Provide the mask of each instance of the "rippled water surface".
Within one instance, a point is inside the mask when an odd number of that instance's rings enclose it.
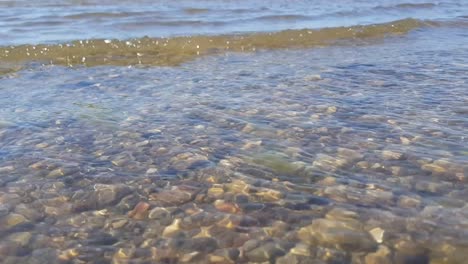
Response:
[[[466,263],[468,252],[468,6],[464,1],[283,1],[90,1],[0,1],[0,214],[0,263],[432,263]]]

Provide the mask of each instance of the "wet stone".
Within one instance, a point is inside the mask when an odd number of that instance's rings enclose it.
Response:
[[[123,218],[119,219],[113,219],[109,224],[110,227],[114,229],[118,229],[124,227],[128,222],[128,220]]]
[[[209,258],[210,262],[215,263],[233,263],[238,260],[240,253],[239,249],[235,248],[226,248],[222,249],[219,249],[213,252],[211,256]]]
[[[171,206],[184,204],[193,200],[200,191],[200,189],[198,188],[186,185],[176,186],[169,190],[163,190],[157,193],[150,194],[150,200],[156,201],[160,203],[165,206]]]
[[[364,155],[359,152],[358,151],[346,148],[338,148],[337,150],[338,156],[339,156],[349,161],[350,162],[355,162],[363,159],[364,157]]]
[[[20,214],[14,213],[10,213],[10,214],[6,216],[2,219],[0,219],[0,223],[2,223],[2,225],[8,229],[9,228],[10,228],[24,224],[29,222],[29,220],[22,215]]]
[[[446,171],[447,170],[443,167],[433,163],[431,164],[425,164],[421,166],[421,169],[425,171],[431,172],[437,174],[445,173]]]
[[[149,204],[145,202],[139,202],[132,211],[131,210],[128,214],[129,217],[139,220],[145,219],[147,217],[148,213],[148,209],[150,208],[150,204]]]
[[[179,154],[171,159],[172,166],[174,169],[181,170],[193,169],[202,167],[206,167],[211,164],[207,157],[203,155],[195,153],[187,152]]]
[[[384,236],[385,230],[382,229],[378,227],[370,230],[369,232],[374,239],[377,243],[381,243],[383,242],[383,238]]]
[[[150,219],[158,220],[161,224],[165,225],[169,225],[172,221],[172,218],[171,211],[163,207],[156,207],[149,211],[148,216],[149,220]]]
[[[330,171],[335,171],[340,168],[345,167],[349,162],[345,159],[340,157],[336,158],[325,154],[318,154],[315,160],[312,165],[315,168],[317,168],[321,170]]]
[[[385,246],[380,245],[382,246],[379,246],[376,252],[370,253],[369,254],[365,256],[365,264],[391,264],[392,262],[391,255],[391,251]]]
[[[326,214],[326,218],[328,219],[335,220],[341,219],[343,220],[350,219],[358,219],[359,215],[356,212],[342,208],[337,207],[332,209]]]
[[[383,159],[386,160],[402,160],[406,158],[406,156],[402,153],[398,151],[390,150],[383,150],[381,153]]]
[[[38,249],[34,250],[31,254],[31,256],[28,261],[28,263],[34,264],[51,263],[60,263],[57,260],[59,253],[60,252],[56,249],[50,248],[45,248],[41,249]]]
[[[423,181],[419,181],[415,183],[414,188],[414,189],[418,191],[432,193],[436,194],[446,192],[452,189],[453,185],[452,183],[448,182],[435,182]]]
[[[418,197],[416,197],[403,195],[399,197],[398,204],[400,207],[407,208],[416,208],[420,206],[421,204],[421,199]]]
[[[126,195],[130,193],[131,189],[125,185],[121,184],[112,185],[102,184],[96,184],[93,186],[93,190],[83,191],[79,191],[75,193],[72,197],[73,206],[75,211],[81,211],[101,209],[107,206],[113,205],[115,204]]]
[[[46,177],[49,178],[58,178],[75,174],[75,173],[79,172],[80,168],[75,166],[71,166],[69,167],[63,167],[52,170]]]
[[[317,250],[316,257],[321,260],[328,264],[349,263],[351,263],[351,259],[349,255],[344,251],[339,250],[331,248],[318,247]]]
[[[23,247],[29,244],[30,241],[32,237],[32,233],[28,232],[16,232],[18,233],[14,233],[9,236],[8,236],[6,240],[9,241],[13,242]]]
[[[340,221],[324,219],[315,219],[311,225],[301,228],[298,232],[298,237],[305,243],[314,245],[313,244],[317,243],[324,246],[331,247],[336,247],[340,249],[355,251],[371,251],[376,248],[377,244],[368,232],[364,231],[359,223],[355,220],[350,219],[345,221]]]
[[[259,246],[249,250],[247,246],[245,256],[247,257],[249,261],[259,262],[270,261],[274,262],[275,259],[282,256],[286,254],[287,250],[287,245],[282,245],[278,243],[274,242],[267,242],[267,243],[260,245]]]
[[[427,250],[423,247],[412,241],[407,240],[403,240],[395,243],[394,247],[396,251],[394,252],[393,259],[394,263],[409,263],[420,264],[429,263],[429,258]]]

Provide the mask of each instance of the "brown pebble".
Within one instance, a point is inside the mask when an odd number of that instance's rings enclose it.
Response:
[[[221,200],[216,200],[214,203],[216,209],[222,212],[234,214],[239,212],[240,210],[240,209],[237,204],[223,201]]]
[[[128,213],[128,216],[135,219],[139,220],[144,219],[146,218],[148,214],[148,210],[150,206],[151,205],[147,203],[142,201],[135,206],[133,210]]]

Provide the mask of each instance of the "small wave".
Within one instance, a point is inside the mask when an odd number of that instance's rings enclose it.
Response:
[[[437,6],[436,4],[432,3],[403,3],[394,5],[386,6],[378,6],[373,9],[385,10],[404,9],[428,9]]]
[[[117,24],[120,28],[127,29],[131,29],[141,27],[157,26],[170,27],[182,27],[187,26],[185,27],[196,26],[221,26],[226,24],[226,22],[220,21],[213,21],[191,20],[176,20],[172,21],[156,20],[147,20],[149,21],[129,22]]]
[[[75,41],[67,44],[37,45],[24,45],[4,47],[0,47],[0,64],[9,65],[24,65],[31,62],[40,62],[44,64],[49,64],[71,66],[80,65],[87,66],[110,65],[122,66],[135,65],[158,66],[175,66],[203,55],[227,52],[249,52],[262,49],[305,48],[332,45],[343,40],[359,40],[384,37],[390,35],[403,34],[431,23],[414,19],[405,19],[388,23],[359,26],[316,29],[288,30],[269,33],[260,33],[233,35],[199,36],[164,38],[152,38],[146,37],[129,40],[107,40],[99,39]]]
[[[63,18],[68,19],[87,19],[106,18],[119,18],[133,16],[144,14],[144,12],[82,12],[84,13],[80,13],[63,16]]]
[[[206,13],[210,11],[210,9],[204,8],[187,8],[183,10],[185,13],[190,14],[199,14]]]
[[[311,18],[312,17],[301,15],[267,15],[265,16],[261,16],[251,20],[273,21],[284,20],[290,21],[301,20],[306,20]]]

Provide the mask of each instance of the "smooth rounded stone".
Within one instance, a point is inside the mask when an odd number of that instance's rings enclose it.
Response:
[[[256,148],[262,145],[262,140],[257,140],[253,141],[247,141],[241,148],[241,149],[246,150],[247,150],[251,149]]]
[[[73,203],[73,209],[78,212],[82,211],[91,210],[102,209],[108,206],[116,204],[118,201],[131,192],[131,189],[127,186],[123,184],[117,184],[113,185],[105,184],[96,184],[93,186],[93,190],[82,191],[78,191],[73,195],[71,199]]]
[[[148,214],[148,211],[151,205],[145,202],[141,201],[135,206],[133,210],[131,210],[128,214],[129,217],[137,220],[141,220],[146,218]]]
[[[210,198],[217,199],[221,199],[223,196],[225,192],[224,193],[224,189],[223,185],[219,184],[213,184],[213,185],[207,192],[207,196]]]
[[[127,212],[134,209],[135,206],[140,202],[141,198],[138,194],[133,193],[129,193],[131,194],[127,195],[120,199],[120,200],[113,208],[117,209],[121,212]]]
[[[437,194],[446,192],[450,191],[453,187],[453,183],[449,182],[435,182],[423,181],[419,181],[415,183],[414,188],[415,190],[425,192]]]
[[[365,264],[392,264],[391,253],[390,249],[385,246],[381,245],[380,244],[377,251],[372,253],[367,254],[365,257]]]
[[[392,150],[383,150],[381,153],[382,158],[385,160],[402,160],[406,159],[406,158],[405,154],[398,151]]]
[[[266,188],[257,188],[259,189],[254,189],[254,191],[252,195],[264,202],[275,202],[283,198],[284,198],[285,194],[282,192],[277,190]]]
[[[355,251],[373,251],[377,246],[376,241],[371,237],[369,233],[363,230],[361,224],[357,221],[353,219],[341,220],[340,221],[325,219],[315,219],[311,225],[303,227],[298,232],[298,236],[304,243],[313,245],[317,243],[329,247],[334,247],[341,249]]]
[[[45,216],[42,211],[43,207],[44,206],[39,205],[35,205],[27,204],[29,205],[24,204],[20,204],[15,207],[15,212],[24,216],[28,219],[34,222],[38,221],[44,218]]]
[[[29,244],[30,241],[32,237],[32,233],[30,232],[16,232],[18,233],[14,233],[8,236],[6,240],[9,241],[13,242],[19,245],[20,246],[24,247]]]
[[[240,208],[237,204],[220,200],[216,200],[214,203],[215,208],[219,211],[221,212],[233,214],[240,212]]]
[[[192,169],[200,167],[206,167],[206,165],[210,164],[210,161],[209,161],[207,156],[196,153],[186,152],[187,153],[182,153],[175,156],[175,157],[171,158],[170,163],[171,163],[173,168],[177,170],[183,170]]]
[[[271,241],[273,242],[267,242],[263,244],[260,244],[256,247],[252,249],[248,247],[244,248],[245,249],[244,256],[250,261],[258,262],[262,262],[267,261],[274,262],[276,258],[280,257],[286,254],[287,250],[291,246],[286,243],[282,243]]]
[[[244,133],[251,133],[256,130],[256,128],[254,124],[250,123],[247,124],[243,127],[241,131]]]
[[[414,196],[401,195],[398,200],[398,205],[399,207],[408,208],[418,208],[421,204],[421,197],[412,195]]]
[[[371,168],[371,164],[367,161],[360,161],[356,163],[356,166],[359,168],[363,169],[367,169]]]
[[[403,176],[408,175],[408,169],[400,166],[392,166],[391,165],[390,170],[393,176],[399,177]]]
[[[316,168],[320,170],[331,171],[335,171],[339,169],[340,168],[345,167],[350,162],[345,159],[340,157],[336,158],[325,154],[317,154],[317,155],[313,163],[312,162],[312,167]]]
[[[27,218],[20,214],[14,213],[10,213],[2,219],[0,221],[1,225],[0,226],[3,226],[8,229],[13,227],[18,226],[22,224],[29,223],[29,221]]]
[[[49,173],[48,173],[46,177],[49,178],[58,178],[66,176],[72,175],[79,172],[80,170],[80,168],[76,166],[69,166],[65,167],[61,167],[53,170]]]
[[[148,170],[147,168],[146,174],[149,175],[153,175],[158,173],[158,169],[156,168],[149,168]]]
[[[342,220],[353,219],[357,219],[359,218],[359,214],[353,211],[349,210],[343,208],[335,207],[328,212],[325,217],[328,219],[333,220]]]
[[[289,225],[286,223],[282,221],[274,221],[270,226],[264,227],[261,229],[270,237],[284,237],[289,228]]]
[[[401,144],[405,145],[409,145],[411,144],[411,140],[409,138],[405,137],[401,136],[403,137],[400,137],[400,140]]]
[[[166,208],[162,207],[156,207],[149,211],[148,216],[148,218],[153,220],[157,220],[163,225],[169,225],[172,221],[172,216],[171,211]]]
[[[367,202],[382,205],[384,204],[389,205],[393,205],[394,203],[394,196],[392,192],[379,189],[376,189],[372,190],[366,190],[363,198],[363,202],[365,203]]]
[[[193,228],[207,226],[211,226],[225,218],[225,214],[212,213],[214,212],[200,211],[202,212],[195,213],[191,215],[186,216],[183,218],[181,223],[183,227],[188,229]]]
[[[337,183],[337,178],[335,177],[329,176],[327,176],[317,182],[319,184],[325,186],[335,186]]]
[[[329,114],[333,114],[337,112],[338,108],[335,106],[329,106],[328,108],[327,106],[326,113]]]
[[[338,156],[343,158],[349,161],[350,162],[356,162],[363,159],[364,157],[364,155],[359,152],[358,151],[346,148],[341,147],[337,149],[337,152]]]
[[[124,218],[117,218],[109,221],[109,223],[105,226],[108,227],[109,227],[113,229],[118,229],[122,228],[129,223],[128,219]]]
[[[150,200],[159,202],[164,206],[168,206],[181,205],[189,202],[193,200],[197,194],[201,191],[201,189],[193,186],[183,185],[178,186],[174,186],[169,190],[163,190],[157,193],[152,193],[150,196]]]
[[[14,193],[4,193],[0,192],[0,204],[8,205],[11,208],[21,203],[22,203],[23,198],[18,194]]]
[[[234,263],[238,260],[240,253],[239,249],[235,248],[222,248],[224,249],[219,249],[214,251],[208,258],[209,262],[212,263]]]
[[[7,166],[0,167],[0,172],[1,174],[5,174],[13,172],[15,169],[15,167],[11,165]]]
[[[446,172],[446,168],[443,167],[434,163],[429,163],[431,164],[425,164],[421,166],[421,168],[422,170],[430,172],[434,174],[442,174]]]
[[[297,243],[294,247],[290,249],[290,254],[291,254],[308,257],[312,256],[313,252],[314,253],[309,245],[302,243]]]

